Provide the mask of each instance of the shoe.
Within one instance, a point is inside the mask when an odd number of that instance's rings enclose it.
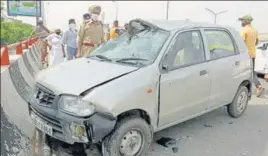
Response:
[[[260,87],[257,89],[257,95],[255,96],[260,97],[262,95],[265,89],[266,88]]]

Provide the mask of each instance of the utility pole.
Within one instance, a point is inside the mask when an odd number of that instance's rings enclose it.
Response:
[[[166,20],[168,20],[169,14],[169,1],[167,1],[166,6]]]
[[[36,26],[38,23],[39,19],[38,8],[39,0],[36,0],[36,9],[35,7],[36,11]]]
[[[45,2],[43,1],[42,0],[40,4],[41,6],[40,5],[41,11],[41,15],[44,25],[47,26],[47,15],[46,17],[47,13],[45,9]],[[48,1],[48,3],[49,3],[49,2]]]
[[[205,8],[205,9],[214,15],[214,23],[216,24],[217,23],[217,19],[218,15],[228,12],[227,10],[223,11],[217,13],[211,10],[212,9]]]
[[[115,3],[116,13],[116,20],[118,20],[118,5],[117,1],[113,1],[111,2]]]

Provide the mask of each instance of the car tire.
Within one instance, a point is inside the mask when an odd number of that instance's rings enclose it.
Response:
[[[248,105],[249,98],[248,95],[249,91],[247,87],[243,86],[240,86],[232,103],[227,106],[227,111],[230,116],[234,118],[238,118],[243,115]]]
[[[142,156],[146,154],[152,142],[153,136],[152,130],[151,129],[147,122],[140,118],[135,116],[130,116],[122,120],[117,123],[115,130],[108,136],[103,140],[102,145],[102,154],[105,156],[132,156],[130,155],[138,156]],[[134,144],[129,144],[129,142],[131,142],[134,141]]]

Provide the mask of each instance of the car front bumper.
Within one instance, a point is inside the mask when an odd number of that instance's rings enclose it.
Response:
[[[54,110],[51,108],[46,107],[36,104],[29,103],[29,114],[32,119],[35,125],[36,119],[33,118],[37,118],[43,122],[46,126],[51,128],[52,133],[47,133],[44,129],[40,129],[40,126],[35,126],[45,133],[54,138],[69,144],[80,143],[96,143],[100,141],[113,130],[116,122],[116,118],[115,118],[110,115],[99,113],[97,112],[90,116],[85,118],[76,117],[62,112],[58,110]]]

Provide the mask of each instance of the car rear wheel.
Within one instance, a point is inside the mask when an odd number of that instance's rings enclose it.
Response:
[[[138,117],[132,116],[133,117],[128,117],[120,121],[116,126],[115,130],[108,136],[103,140],[102,147],[102,151],[103,155],[108,156],[141,156],[146,154],[151,144],[153,136],[152,135],[152,131],[148,124],[142,119]]]
[[[237,118],[243,115],[247,107],[249,99],[248,94],[249,93],[248,88],[244,86],[240,86],[232,103],[227,106],[227,110],[229,115],[234,118]]]

